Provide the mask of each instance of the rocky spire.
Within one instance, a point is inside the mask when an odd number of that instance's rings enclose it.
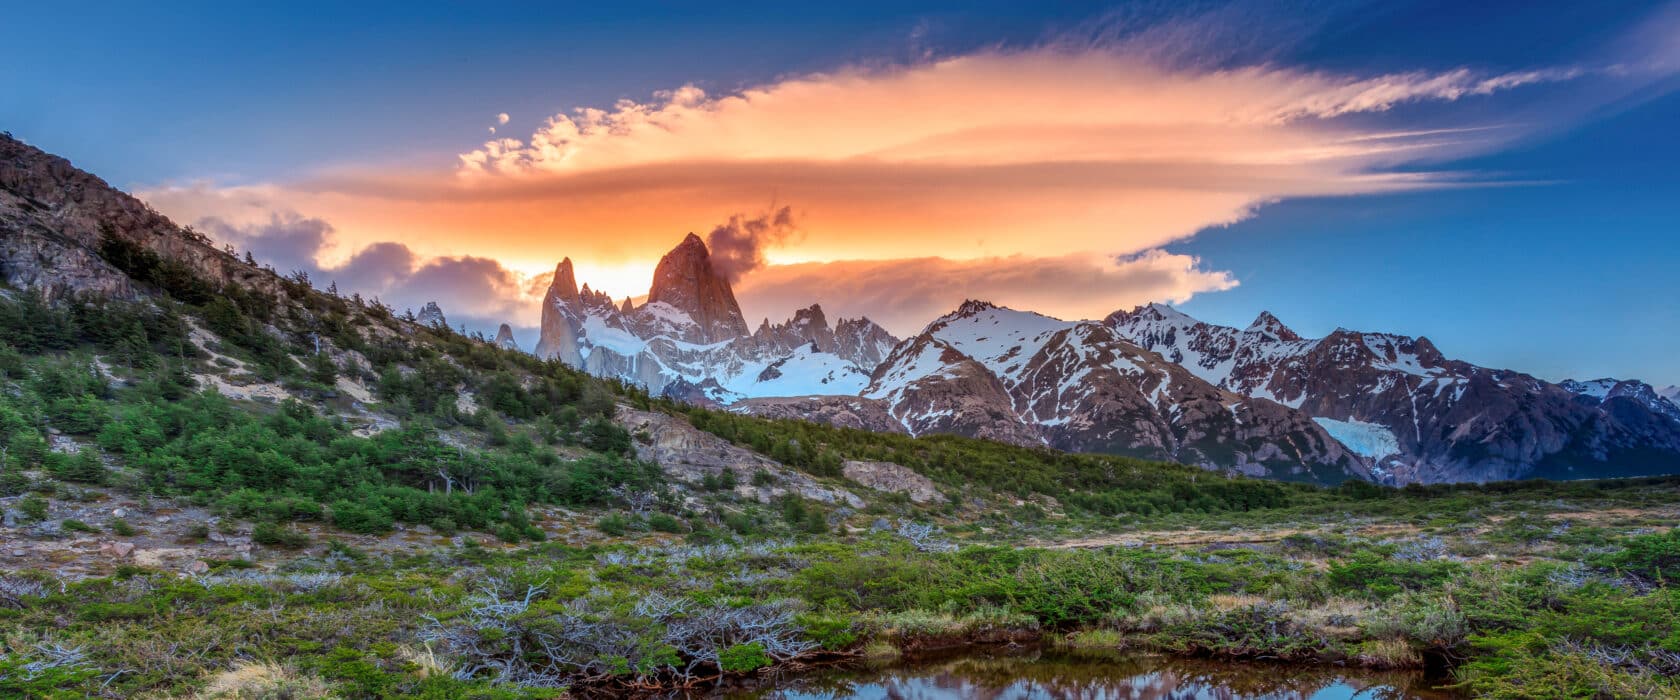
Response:
[[[579,297],[578,287],[570,258],[566,256],[557,266],[548,294],[549,299],[559,299],[576,302]]]
[[[535,355],[543,359],[556,358],[573,367],[582,367],[583,359],[578,343],[579,324],[583,316],[582,300],[574,274],[571,260],[567,257],[558,264],[543,303],[539,339],[534,351]]]
[[[513,336],[511,326],[506,323],[501,323],[494,341],[497,346],[501,348],[515,351],[519,350],[518,346]]]
[[[705,243],[691,232],[679,245],[664,256],[656,268],[647,304],[665,303],[685,313],[699,325],[705,342],[716,342],[747,335],[749,331],[727,279],[713,269]]]
[[[416,321],[422,325],[436,327],[442,327],[447,326],[447,321],[441,309],[436,301],[428,301],[416,316]]]

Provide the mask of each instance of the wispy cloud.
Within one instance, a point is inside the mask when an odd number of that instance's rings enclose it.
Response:
[[[312,251],[324,269],[337,269],[374,242],[398,241],[420,260],[491,258],[509,270],[540,274],[562,255],[616,274],[592,281],[616,295],[642,293],[654,259],[682,236],[776,200],[797,205],[801,235],[787,239],[771,221],[755,233],[748,218],[710,237],[748,295],[824,293],[813,275],[858,275],[882,281],[882,293],[846,287],[857,298],[927,314],[926,301],[980,284],[1015,290],[1022,304],[1078,317],[1153,297],[1174,299],[1235,284],[1231,277],[1159,249],[1208,228],[1242,220],[1267,203],[1290,197],[1356,195],[1459,185],[1467,174],[1443,171],[1442,163],[1499,148],[1675,75],[1674,44],[1647,37],[1575,63],[1510,70],[1452,69],[1359,74],[1263,61],[1193,60],[1167,49],[1205,26],[1166,22],[1146,31],[1054,41],[1029,49],[992,49],[889,66],[848,67],[715,94],[691,84],[606,108],[583,107],[550,117],[525,139],[498,137],[460,154],[453,166],[429,170],[338,170],[295,182],[239,188],[163,187],[145,193],[160,209],[191,222],[211,215],[231,227],[266,226],[287,237],[309,216],[332,223],[337,235]],[[1532,92],[1567,104],[1497,108]],[[294,222],[272,211],[305,212]],[[1680,26],[1659,14],[1655,24]]]
[[[769,266],[746,278],[737,291],[744,310],[749,316],[784,320],[798,308],[820,302],[830,318],[866,316],[899,335],[912,334],[936,316],[949,312],[965,299],[977,298],[1068,319],[1099,318],[1116,309],[1152,301],[1182,302],[1199,293],[1231,289],[1239,283],[1229,272],[1206,269],[1197,257],[1153,249],[1133,255],[1109,258],[1080,255],[1049,257],[1016,256],[965,260],[922,258],[891,260],[858,260]]]

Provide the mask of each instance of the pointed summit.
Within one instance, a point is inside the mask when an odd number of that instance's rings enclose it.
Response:
[[[1249,333],[1256,333],[1276,340],[1287,341],[1295,341],[1302,340],[1300,336],[1281,322],[1278,318],[1268,311],[1262,311],[1256,319],[1244,332]]]
[[[447,321],[443,312],[436,301],[428,301],[416,316],[416,320],[419,324],[432,327],[443,327],[447,326]]]
[[[551,283],[548,296],[551,302],[556,299],[576,302],[579,298],[578,287],[570,258],[566,257],[557,265],[553,279]]]
[[[664,256],[656,268],[646,304],[665,303],[685,313],[699,325],[704,342],[717,342],[749,334],[748,328],[728,281],[712,267],[707,247],[697,235],[690,232],[679,245]]]
[[[517,351],[519,349],[517,344],[513,337],[511,326],[506,323],[502,323],[499,327],[494,342],[500,348]]]

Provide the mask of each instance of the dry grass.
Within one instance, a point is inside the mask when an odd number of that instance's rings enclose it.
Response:
[[[1423,666],[1423,658],[1410,644],[1403,640],[1385,639],[1373,639],[1360,644],[1356,657],[1362,665],[1373,668],[1386,669],[1415,668]]]
[[[339,697],[327,682],[317,677],[304,675],[271,662],[240,662],[236,666],[213,677],[201,692],[193,696],[194,700],[313,700]]]

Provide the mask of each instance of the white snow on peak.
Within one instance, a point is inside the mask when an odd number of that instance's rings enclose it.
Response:
[[[1399,453],[1400,448],[1394,434],[1386,426],[1355,420],[1341,421],[1314,416],[1313,420],[1335,439],[1354,453],[1373,459],[1377,459]]]
[[[1559,385],[1573,393],[1592,397],[1601,400],[1607,398],[1610,392],[1621,381],[1611,378],[1601,378],[1587,381],[1566,380]]]
[[[832,353],[814,351],[808,344],[797,349],[791,354],[772,363],[762,365],[754,364],[724,384],[725,388],[744,397],[840,395],[858,395],[869,384],[869,375],[841,357]],[[759,376],[768,370],[775,376],[759,382]]]
[[[1200,321],[1188,315],[1169,305],[1156,302],[1152,302],[1143,309],[1152,310],[1164,321],[1185,325],[1200,323]]]
[[[590,346],[604,348],[626,357],[633,357],[647,348],[647,342],[625,329],[609,325],[601,315],[590,314],[583,319],[580,338]]]
[[[1374,333],[1361,334],[1365,345],[1379,360],[1374,366],[1380,369],[1397,371],[1421,377],[1434,377],[1446,374],[1444,370],[1427,368],[1423,366],[1415,353],[1404,351],[1400,346],[1402,336]]]
[[[919,343],[920,347],[914,350],[915,354],[908,357],[891,357],[886,360],[890,367],[889,371],[878,380],[866,388],[861,395],[867,398],[886,399],[896,399],[909,385],[925,378],[950,376],[949,365],[941,358],[948,347],[938,341]]]
[[[990,307],[965,315],[951,315],[930,326],[933,336],[981,363],[1008,386],[1014,386],[1028,362],[1056,333],[1074,327],[1078,323],[1064,321],[1039,314],[999,307]]]

